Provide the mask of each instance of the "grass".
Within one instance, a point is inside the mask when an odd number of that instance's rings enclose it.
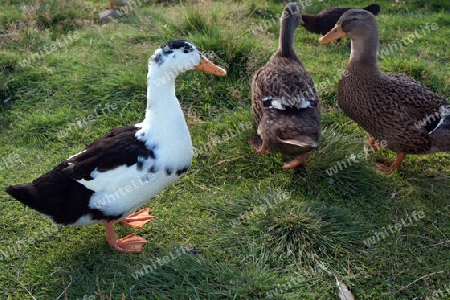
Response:
[[[189,39],[230,72],[226,78],[218,78],[196,72],[186,72],[177,79],[176,92],[184,110],[197,153],[187,175],[148,202],[156,219],[137,232],[149,240],[141,254],[127,255],[116,253],[105,242],[105,232],[102,226],[56,228],[46,217],[16,202],[4,192],[0,192],[0,297],[11,299],[336,299],[336,278],[344,282],[358,299],[448,299],[450,259],[449,243],[450,225],[449,197],[450,155],[445,153],[426,156],[408,156],[399,170],[390,177],[379,176],[371,168],[378,161],[392,162],[395,156],[388,149],[369,155],[367,161],[355,164],[329,176],[326,171],[351,155],[362,153],[366,133],[341,112],[336,103],[336,85],[349,57],[347,41],[328,46],[318,46],[318,36],[299,28],[296,33],[296,50],[318,86],[323,105],[322,119],[323,135],[319,149],[312,154],[307,168],[294,172],[280,169],[284,158],[278,152],[262,157],[252,152],[246,141],[256,133],[250,106],[250,78],[254,71],[266,62],[276,49],[279,29],[278,18],[284,5],[278,1],[168,2],[154,1],[138,2],[133,14],[105,25],[97,24],[96,15],[108,5],[100,0],[46,1],[42,6],[30,0],[9,0],[0,13],[0,34],[9,34],[14,38],[0,45],[0,187],[31,181],[106,133],[110,128],[138,123],[145,114],[147,60],[157,46],[171,39]],[[379,59],[381,70],[404,73],[419,80],[444,97],[450,97],[450,68],[446,39],[450,34],[449,5],[439,0],[394,2],[382,0],[382,13],[377,17],[380,30],[380,50],[419,30],[427,23],[437,23],[437,29]],[[81,126],[70,126],[112,103],[114,107]],[[327,1],[314,1],[303,10],[310,13],[335,5]],[[347,1],[339,6],[363,7],[368,3],[361,1]],[[56,43],[76,32],[78,37],[61,46]],[[115,226],[119,235],[124,236],[134,230]],[[57,46],[55,51],[36,56],[42,50]],[[20,62],[34,56],[29,66],[21,67]],[[424,218],[407,220],[420,211]],[[398,225],[401,231],[388,231],[389,227]],[[57,134],[70,128],[67,135]]]

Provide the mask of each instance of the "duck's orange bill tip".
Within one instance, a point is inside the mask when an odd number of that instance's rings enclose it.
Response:
[[[325,35],[320,38],[319,40],[319,44],[327,44],[331,42],[339,39],[345,36],[346,36],[346,34],[342,29],[341,25],[336,24],[334,28]]]
[[[219,76],[226,76],[227,74],[226,70],[216,65],[204,57],[201,57],[200,63],[199,64],[195,66],[195,70],[196,70],[208,73]]]

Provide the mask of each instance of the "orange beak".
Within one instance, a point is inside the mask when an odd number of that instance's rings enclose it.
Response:
[[[226,76],[227,74],[227,72],[225,70],[218,66],[214,64],[206,58],[202,56],[199,64],[195,66],[195,70],[196,70],[208,73],[219,76]]]
[[[338,39],[343,37],[347,35],[346,34],[342,29],[341,25],[336,24],[334,28],[325,35],[319,39],[319,44],[327,44]]]

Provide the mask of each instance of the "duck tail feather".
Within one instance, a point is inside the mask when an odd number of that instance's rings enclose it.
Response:
[[[371,4],[366,7],[362,9],[366,9],[364,10],[371,12],[375,17],[380,11],[380,5],[376,4]]]
[[[42,206],[43,201],[41,201],[41,197],[39,195],[39,191],[34,187],[32,183],[25,184],[21,184],[9,186],[4,190],[13,197],[25,205],[29,207],[38,211],[43,212],[44,208]]]

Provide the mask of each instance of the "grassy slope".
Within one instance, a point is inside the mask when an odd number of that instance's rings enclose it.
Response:
[[[144,117],[147,61],[157,46],[169,39],[184,38],[191,40],[229,70],[228,78],[216,78],[196,72],[187,72],[177,79],[177,95],[184,108],[195,145],[200,151],[188,173],[178,182],[154,198],[149,204],[157,219],[138,232],[150,241],[140,255],[124,255],[114,252],[104,241],[104,228],[100,226],[55,228],[46,217],[14,201],[4,192],[0,192],[0,251],[15,249],[7,258],[0,252],[0,294],[11,299],[37,298],[100,299],[203,299],[268,298],[270,293],[276,299],[331,299],[336,297],[335,276],[346,283],[358,299],[421,299],[449,286],[449,195],[450,157],[447,153],[428,156],[409,156],[395,174],[388,178],[377,175],[368,167],[376,161],[393,160],[394,154],[386,150],[369,157],[369,163],[358,164],[329,177],[325,171],[353,153],[358,154],[367,135],[337,109],[335,91],[339,72],[345,68],[349,53],[346,42],[328,46],[317,46],[317,36],[300,29],[296,32],[296,50],[321,89],[324,133],[320,150],[312,154],[308,167],[298,172],[281,170],[282,156],[276,153],[263,157],[252,153],[246,141],[255,134],[250,107],[249,77],[276,49],[279,26],[276,21],[284,4],[249,2],[197,3],[166,5],[143,3],[133,15],[101,27],[94,21],[97,13],[108,5],[103,1],[46,1],[48,8],[20,7],[18,1],[13,0],[0,11],[0,33],[18,33],[18,38],[0,48],[0,187],[30,181],[116,126],[136,123]],[[437,30],[381,59],[382,70],[407,73],[447,98],[450,94],[448,41],[450,20],[447,8],[438,1],[392,5],[390,1],[381,1],[382,13],[378,18],[382,49],[429,22],[438,24]],[[390,225],[394,226],[415,211],[423,211],[425,217],[367,248],[363,242]],[[24,68],[18,62],[66,37],[69,31],[79,33],[78,39]],[[143,265],[154,263],[168,255],[176,258],[137,280],[131,276]],[[104,112],[82,128],[70,126],[112,103],[116,108]],[[306,12],[315,12],[333,3],[314,1]],[[118,235],[123,236],[134,230],[117,226]],[[264,21],[268,25],[264,31],[250,32]],[[349,6],[366,6],[364,1],[345,2]],[[57,136],[60,131],[71,128],[67,135]],[[203,13],[205,6],[211,6],[212,12]]]

